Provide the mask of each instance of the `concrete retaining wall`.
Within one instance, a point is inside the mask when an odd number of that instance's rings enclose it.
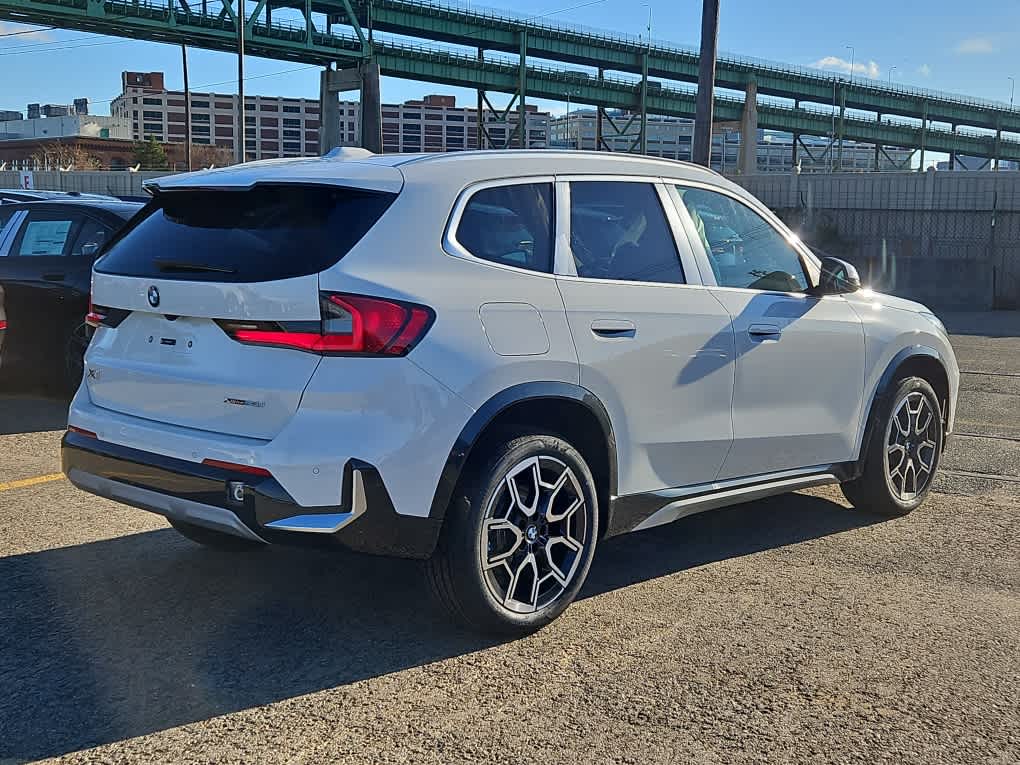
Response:
[[[39,190],[72,191],[87,193],[109,194],[115,196],[145,196],[141,183],[150,178],[159,177],[169,173],[162,172],[90,171],[35,171],[33,175],[34,187]],[[14,189],[20,187],[20,173],[13,171],[0,171],[0,189]]]
[[[930,172],[865,174],[756,175],[733,178],[776,211],[816,249],[853,261],[876,287],[944,309],[965,310],[1020,307],[1020,172]]]

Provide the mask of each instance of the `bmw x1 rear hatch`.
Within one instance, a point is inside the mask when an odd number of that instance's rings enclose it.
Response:
[[[98,329],[87,355],[86,383],[91,400],[98,406],[164,423],[270,440],[296,411],[303,391],[319,362],[322,348],[312,344],[265,344],[246,342],[253,332],[297,333],[303,337],[323,334],[326,321],[352,323],[344,308],[320,293],[318,273],[337,263],[383,215],[399,191],[399,172],[392,168],[380,168],[383,181],[364,187],[269,181],[241,187],[229,181],[245,178],[240,169],[216,187],[191,187],[168,182],[94,266],[91,321]]]

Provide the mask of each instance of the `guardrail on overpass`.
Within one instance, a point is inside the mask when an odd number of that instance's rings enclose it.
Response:
[[[307,21],[301,26],[271,18],[270,8],[299,6],[292,0],[282,3],[260,1],[245,22],[246,51],[251,55],[325,65],[336,62],[350,66],[370,58],[377,62],[383,75],[473,88],[557,100],[570,88],[577,102],[601,107],[685,117],[694,117],[694,90],[617,77],[596,77],[584,72],[529,63],[528,57],[554,57],[569,62],[605,55],[602,66],[633,73],[637,55],[648,71],[683,80],[688,69],[696,72],[696,60],[678,50],[650,46],[636,52],[627,40],[564,32],[530,22],[512,20],[447,8],[430,23],[420,10],[438,7],[404,0],[373,0],[373,23],[449,41],[458,40],[524,54],[519,61],[491,60],[434,46],[413,44],[392,39],[367,41],[359,23],[341,27],[351,32],[327,33]],[[122,2],[118,0],[0,0],[0,18],[225,51],[237,50],[236,27],[233,5],[225,0],[219,10],[205,13],[181,0]],[[844,115],[838,122],[842,137],[869,143],[1008,160],[1020,160],[1020,140],[994,135],[922,127],[902,121],[884,121]],[[721,74],[720,86],[733,87],[753,76],[761,93],[793,94],[797,86],[804,100],[818,96],[819,81],[833,85],[821,72],[813,79],[792,67],[783,80],[771,67],[723,62],[722,71],[744,72],[732,82]],[[789,107],[763,102],[758,104],[759,127],[800,134],[825,136],[833,134],[833,112],[809,107]],[[962,112],[936,112],[953,120],[991,124],[979,115],[993,108],[924,96],[926,106]],[[715,100],[718,120],[739,120],[744,100],[723,96]],[[344,8],[344,0],[310,0],[300,7],[335,15]],[[1002,114],[996,112],[995,123],[1015,126]],[[871,86],[855,83],[850,90],[864,94]],[[354,12],[366,10],[363,0],[354,0]],[[894,100],[872,105],[890,109]],[[913,107],[906,104],[900,112],[911,114]],[[847,106],[865,103],[849,99]]]

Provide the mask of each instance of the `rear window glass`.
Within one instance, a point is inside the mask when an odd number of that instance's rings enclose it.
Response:
[[[359,241],[387,209],[397,195],[354,189],[276,185],[241,191],[221,190],[188,190],[160,192],[114,241],[95,267],[99,272],[119,275],[195,281],[240,282],[267,281],[319,273],[335,264]]]

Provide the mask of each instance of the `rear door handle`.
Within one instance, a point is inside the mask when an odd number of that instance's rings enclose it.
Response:
[[[636,332],[636,327],[634,323],[628,320],[606,319],[598,319],[592,321],[590,326],[591,330],[595,335],[606,338],[631,338],[635,336]]]
[[[64,281],[66,277],[66,273],[50,273],[42,275],[42,279],[46,281],[50,281],[55,282]]]
[[[766,339],[770,338],[777,339],[781,337],[782,330],[778,325],[772,324],[751,324],[748,328],[748,333],[752,338],[759,339]]]

